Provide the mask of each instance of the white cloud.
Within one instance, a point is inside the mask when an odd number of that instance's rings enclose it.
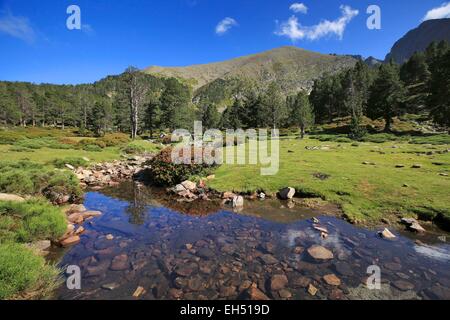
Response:
[[[218,24],[215,31],[217,33],[215,34],[222,35],[228,32],[228,30],[232,28],[233,26],[237,26],[238,24],[236,20],[232,18],[228,17],[218,23]]]
[[[435,19],[448,18],[450,18],[450,2],[445,2],[447,3],[444,3],[439,7],[434,8],[428,11],[424,18],[423,17],[423,21]]]
[[[25,17],[18,16],[14,16],[10,13],[7,13],[0,17],[0,32],[8,35],[22,40],[28,43],[33,43],[36,38],[36,34],[30,24],[29,20]]]
[[[290,6],[290,10],[291,10],[296,13],[302,13],[306,14],[308,10],[308,9],[306,5],[302,3],[294,3]]]
[[[302,26],[298,21],[297,17],[293,16],[287,21],[282,23],[279,28],[275,33],[280,36],[285,36],[289,38],[293,41],[302,40],[300,39],[316,40],[329,35],[335,35],[340,39],[342,39],[347,25],[348,25],[353,18],[359,14],[358,10],[353,9],[349,6],[342,5],[340,7],[342,14],[338,19],[332,21],[326,20],[321,21],[319,24],[311,26]]]

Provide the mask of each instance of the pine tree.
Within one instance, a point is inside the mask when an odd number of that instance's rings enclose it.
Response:
[[[171,130],[178,128],[185,128],[193,126],[192,119],[194,111],[189,108],[189,104],[191,100],[189,89],[174,78],[169,78],[166,82],[160,101],[161,109],[161,125]]]
[[[390,133],[393,118],[404,113],[405,108],[404,103],[406,92],[403,82],[400,79],[398,66],[391,61],[390,63],[381,65],[378,71],[378,75],[371,88],[371,91],[368,103],[368,108],[367,113],[370,118],[375,119],[382,117],[385,121],[385,131]]]
[[[201,117],[204,130],[205,129],[213,129],[218,127],[220,120],[220,115],[218,111],[216,106],[213,104],[209,104],[202,107],[202,117]]]
[[[314,124],[314,115],[312,107],[309,101],[309,98],[306,92],[300,91],[295,97],[289,99],[290,103],[290,123],[299,127],[300,129],[300,138],[303,139],[307,128]]]
[[[287,115],[286,106],[285,101],[281,92],[281,88],[279,86],[276,82],[272,82],[265,93],[263,99],[263,105],[262,110],[259,110],[259,113],[267,113],[268,118],[264,114],[264,121],[261,121],[260,125],[261,127],[270,126],[275,129],[280,126],[284,121]]]
[[[447,53],[442,55],[439,61],[435,60],[433,68],[434,72],[433,72],[429,83],[430,93],[427,102],[431,112],[430,112],[435,122],[448,128],[450,127],[450,50],[447,50]]]

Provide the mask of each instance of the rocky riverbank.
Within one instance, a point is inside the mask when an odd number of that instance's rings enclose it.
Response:
[[[112,162],[108,162],[95,164],[88,167],[81,167],[75,168],[69,165],[65,166],[71,169],[80,181],[80,186],[84,188],[98,189],[109,186],[115,186],[124,181],[133,179],[133,177],[141,171],[145,163],[153,158],[153,155],[144,155],[140,156],[132,156],[124,160],[116,160]]]

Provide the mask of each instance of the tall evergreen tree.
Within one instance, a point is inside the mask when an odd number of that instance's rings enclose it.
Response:
[[[404,113],[405,109],[404,103],[406,91],[403,83],[400,79],[398,66],[391,61],[390,63],[381,65],[378,71],[378,75],[371,88],[371,91],[368,103],[368,116],[373,119],[384,118],[385,122],[385,131],[390,133],[393,118]]]
[[[208,104],[202,107],[202,114],[201,118],[204,130],[205,129],[213,129],[218,127],[220,120],[220,115],[217,109],[217,107],[213,104]]]
[[[288,99],[290,106],[290,115],[289,120],[290,124],[294,125],[299,127],[300,131],[300,138],[303,139],[307,128],[314,124],[314,115],[312,107],[309,101],[308,93],[301,91],[293,98]]]
[[[432,75],[429,83],[430,93],[427,102],[431,112],[430,112],[435,122],[450,129],[450,50],[448,50],[446,54],[442,55],[440,62],[435,61]]]

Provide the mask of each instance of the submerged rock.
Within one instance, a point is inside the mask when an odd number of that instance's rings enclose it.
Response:
[[[324,281],[329,285],[334,286],[339,286],[341,283],[341,281],[336,275],[332,274],[328,274],[323,277]]]
[[[122,254],[117,256],[112,260],[112,263],[110,269],[114,271],[121,271],[125,270],[129,268],[128,256],[126,254]]]
[[[74,245],[80,242],[80,237],[77,235],[66,238],[59,243],[64,247],[66,247]]]
[[[308,254],[314,259],[317,260],[328,260],[333,259],[334,256],[332,252],[324,247],[318,245],[314,245],[307,249]]]
[[[308,289],[308,293],[313,296],[315,296],[317,294],[318,290],[316,287],[311,284],[309,284]]]
[[[250,300],[263,301],[270,300],[270,298],[262,292],[262,291],[255,287],[252,287],[246,291],[244,295],[244,298],[246,298]]]
[[[285,288],[288,283],[288,280],[286,276],[281,274],[276,274],[278,275],[273,275],[270,281],[270,287],[272,291],[277,291],[282,289]]]

